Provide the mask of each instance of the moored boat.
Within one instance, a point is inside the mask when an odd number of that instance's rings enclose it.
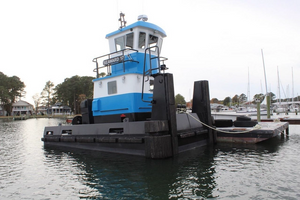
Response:
[[[43,139],[45,145],[52,145],[109,152],[144,156],[150,158],[164,158],[174,156],[181,152],[203,146],[216,140],[211,130],[191,118],[199,119],[207,124],[212,125],[210,109],[208,85],[208,81],[195,81],[194,86],[194,102],[192,113],[176,113],[173,80],[173,75],[165,72],[167,68],[165,64],[166,59],[160,56],[162,42],[166,35],[165,31],[157,25],[147,22],[147,17],[143,15],[139,17],[137,22],[127,26],[124,19],[124,14],[120,13],[121,28],[105,36],[109,41],[110,53],[93,59],[96,64],[96,77],[93,81],[94,85],[94,97],[81,102],[81,116],[76,116],[72,121],[72,125],[64,125],[45,127]],[[103,76],[104,70],[107,75]]]

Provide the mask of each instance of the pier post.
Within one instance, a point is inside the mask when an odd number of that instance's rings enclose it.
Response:
[[[212,126],[212,120],[210,102],[209,89],[209,85],[208,81],[204,80],[202,81],[195,81],[194,84],[194,90],[193,99],[192,112],[197,114],[201,122],[202,122],[210,126]],[[212,129],[208,128],[209,138],[209,144],[217,143],[216,142],[216,132],[211,130]]]
[[[258,100],[257,103],[257,121],[260,122],[261,120],[260,106],[260,100]]]
[[[174,156],[178,154],[178,139],[177,132],[176,113],[175,100],[173,80],[173,75],[168,73],[164,74],[158,74],[154,75],[154,89],[153,94],[152,107],[151,120],[167,120],[169,127],[168,136],[160,136],[162,135],[155,136],[151,136],[147,137],[145,143],[147,143],[145,151],[147,157],[151,156],[153,158],[158,158]],[[158,147],[153,149],[153,145]],[[167,148],[160,147],[165,145]],[[157,145],[153,144],[157,142]]]

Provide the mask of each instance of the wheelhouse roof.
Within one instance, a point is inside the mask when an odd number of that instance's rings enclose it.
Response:
[[[106,38],[108,38],[112,36],[120,33],[124,31],[128,30],[132,28],[139,27],[143,27],[147,28],[152,29],[155,31],[157,31],[164,37],[166,37],[166,34],[164,30],[158,26],[154,24],[147,22],[142,21],[138,21],[130,25],[118,30],[113,32],[106,35]]]

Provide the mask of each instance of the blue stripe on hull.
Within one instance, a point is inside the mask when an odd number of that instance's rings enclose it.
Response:
[[[127,94],[117,95],[94,99],[92,105],[93,116],[97,116],[112,115],[117,114],[136,113],[140,113],[151,112],[152,108],[150,103],[141,101],[141,93],[129,93]],[[144,94],[144,99],[147,100],[151,101],[152,99],[152,94]]]

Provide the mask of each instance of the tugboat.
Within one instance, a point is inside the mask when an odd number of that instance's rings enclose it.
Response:
[[[143,156],[149,158],[166,158],[175,156],[181,152],[213,143],[216,139],[211,130],[201,125],[196,119],[210,125],[212,124],[210,109],[208,83],[207,81],[195,81],[194,86],[194,92],[192,113],[176,113],[173,80],[173,75],[165,72],[167,58],[160,56],[163,40],[166,36],[165,31],[157,25],[147,22],[148,18],[144,15],[140,15],[137,22],[127,26],[122,12],[120,18],[121,25],[118,30],[106,35],[109,43],[110,53],[93,59],[96,65],[96,77],[93,81],[94,85],[94,94],[93,99],[88,99],[81,102],[81,116],[76,116],[72,121],[72,125],[64,125],[45,127],[42,140],[46,146],[52,145],[108,152]]]

